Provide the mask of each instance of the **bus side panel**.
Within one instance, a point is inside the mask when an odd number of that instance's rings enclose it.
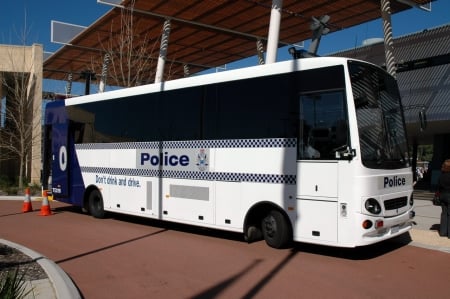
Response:
[[[292,139],[260,139],[258,140],[229,140],[160,142],[93,144],[79,144],[75,146],[83,178],[85,186],[96,185],[102,194],[105,210],[167,220],[220,228],[236,231],[243,229],[243,220],[249,209],[261,201],[270,202],[286,211],[293,224],[295,220],[295,167],[296,141]],[[75,163],[72,169],[74,177],[78,172]],[[270,161],[262,164],[262,160]]]
[[[136,169],[136,164],[139,157],[137,150],[127,143],[121,143],[107,146],[103,144],[90,144],[86,146],[82,144],[75,145],[77,156],[73,168],[75,173],[73,179],[75,199],[81,198],[84,185],[89,186],[94,186],[100,190],[103,198],[104,209],[108,211],[137,215],[154,218],[159,217],[160,201],[158,197],[159,191],[159,185],[158,177],[152,177],[157,174],[157,170],[152,170]],[[80,178],[75,177],[80,172]]]
[[[217,181],[216,184],[216,205],[215,209],[216,219],[216,225],[220,227],[228,228],[232,227],[233,228],[242,229],[245,212],[241,205],[242,197],[242,182],[225,182]]]
[[[261,139],[253,142],[258,146],[217,148],[215,152],[215,160],[214,171],[221,174],[227,181],[218,181],[216,185],[216,222],[217,226],[242,230],[244,225],[244,220],[247,215],[252,212],[252,208],[261,203],[282,209],[287,215],[293,227],[296,220],[296,195],[296,154],[297,150],[295,146],[296,140],[280,139]]]
[[[339,180],[338,176],[339,162],[333,161],[298,161],[297,202],[298,207],[297,222],[294,231],[294,239],[298,241],[302,241],[323,244],[336,244],[338,240],[338,186]],[[349,164],[346,160],[344,163]]]
[[[162,184],[163,190],[162,209],[163,219],[167,220],[182,221],[186,221],[192,223],[200,223],[206,225],[211,225],[215,223],[214,212],[215,199],[214,182],[209,180],[184,180],[170,179],[162,178]]]
[[[337,224],[338,204],[336,201],[328,201],[321,199],[309,199],[297,198],[298,206],[298,219],[294,238],[298,241],[326,244],[327,243],[336,244],[338,237],[338,228]]]

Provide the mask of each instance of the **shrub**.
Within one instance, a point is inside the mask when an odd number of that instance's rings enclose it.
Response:
[[[19,189],[18,184],[15,183],[6,177],[4,176],[0,176],[0,195],[24,195],[25,193],[25,187],[21,189]],[[41,194],[41,186],[37,184],[31,184],[25,183],[22,185],[31,187],[30,188],[30,194],[34,196],[37,196]]]
[[[12,182],[7,176],[2,175],[1,177],[0,175],[0,189],[5,188],[8,186],[9,186],[13,183]]]
[[[10,270],[0,275],[0,298],[5,299],[21,299],[26,297],[32,290],[25,291],[24,285],[25,287],[24,275],[19,275],[19,269],[15,268],[14,270]]]

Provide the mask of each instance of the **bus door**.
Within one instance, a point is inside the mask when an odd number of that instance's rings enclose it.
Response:
[[[52,144],[51,146],[52,150],[51,173],[51,177],[52,193],[57,197],[69,197],[69,175],[68,146],[68,126],[67,122],[62,124],[54,124],[52,127],[52,138],[51,136]]]
[[[338,226],[339,204],[341,180],[345,178],[342,167],[347,169],[349,162],[346,156],[349,146],[348,121],[344,90],[314,92],[300,95],[299,116],[299,130],[297,164],[297,203],[298,209],[297,222],[295,231],[297,239],[316,240],[321,243],[326,242],[334,243],[338,241]]]

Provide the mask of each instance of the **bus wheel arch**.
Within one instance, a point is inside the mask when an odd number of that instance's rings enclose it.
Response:
[[[101,193],[99,189],[95,186],[91,186],[87,188],[85,193],[83,206],[86,208],[89,214],[96,218],[105,218],[105,214],[103,198]]]
[[[288,216],[285,211],[275,204],[268,202],[262,202],[252,207],[247,214],[244,223],[244,236],[246,241],[250,243],[251,242],[258,241],[264,239],[268,245],[274,248],[285,248],[291,245],[293,238],[293,232],[291,223]]]

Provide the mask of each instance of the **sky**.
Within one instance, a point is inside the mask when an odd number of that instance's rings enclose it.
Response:
[[[97,3],[97,0],[0,0],[0,44],[30,45],[34,43],[43,44],[45,52],[56,52],[62,45],[51,43],[51,20],[85,26],[89,26],[97,19],[109,11],[111,7],[107,5]],[[450,23],[450,0],[438,0],[431,3],[431,12],[426,11],[416,8],[392,15],[393,36],[397,37]],[[365,39],[383,37],[382,24],[380,19],[332,33],[322,37],[318,54],[323,55],[360,46]],[[256,58],[251,58],[237,63],[227,65],[227,69],[256,64]],[[277,60],[286,60],[291,58],[288,53],[287,48],[283,48],[278,51]],[[49,87],[63,90],[52,90],[53,91],[64,93],[65,83]],[[305,49],[309,47],[309,41],[305,41]],[[329,22],[333,22],[333,16]]]

